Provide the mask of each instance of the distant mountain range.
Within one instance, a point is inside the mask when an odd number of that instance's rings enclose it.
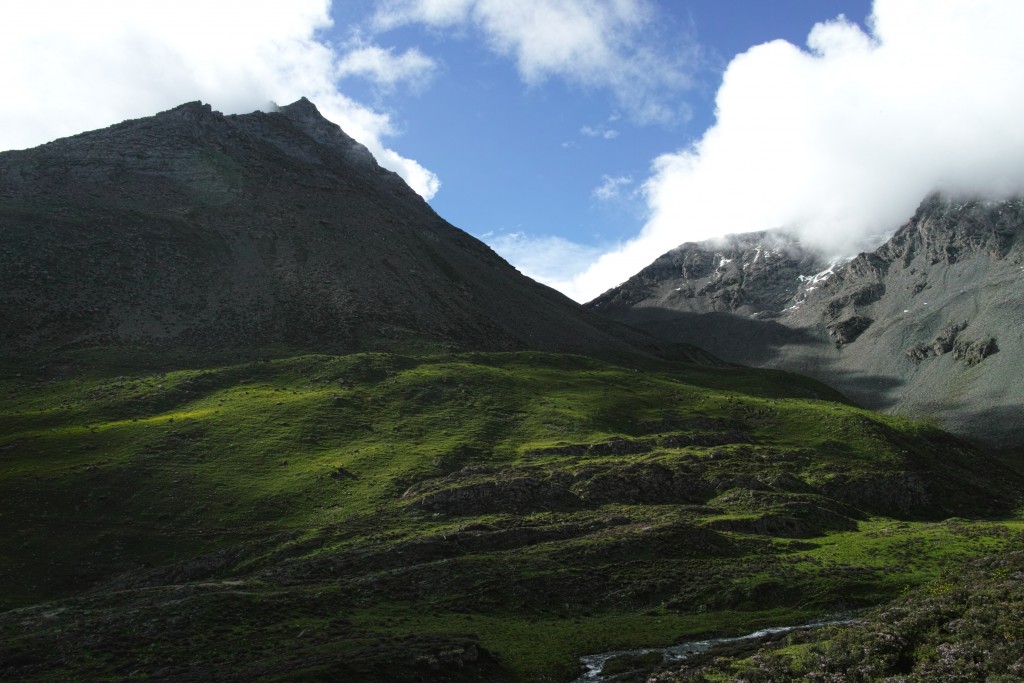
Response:
[[[731,362],[796,371],[822,380],[866,407],[937,421],[950,430],[997,447],[1015,447],[1024,441],[1024,386],[1021,382],[1024,336],[1024,202],[1020,199],[998,202],[956,199],[935,195],[925,200],[912,218],[879,248],[844,262],[826,262],[785,231],[750,233],[699,243],[687,243],[667,253],[626,282],[586,305],[594,311],[671,340],[696,344]]]
[[[631,352],[654,341],[587,312],[561,294],[522,275],[481,242],[445,222],[395,174],[379,167],[369,152],[302,99],[275,112],[225,116],[198,102],[30,149],[0,153],[0,345],[9,350],[110,345],[155,348],[200,349],[284,345],[339,352],[409,348]]]

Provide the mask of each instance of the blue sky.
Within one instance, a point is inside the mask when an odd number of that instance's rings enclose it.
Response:
[[[306,97],[427,198],[442,217],[484,240],[524,272],[584,302],[629,277],[659,255],[685,241],[785,225],[828,256],[851,255],[889,235],[931,190],[998,197],[1024,191],[1024,40],[1024,3],[1019,0],[332,0],[179,0],[175,3],[129,0],[38,0],[0,6],[0,149],[17,149],[201,99],[226,113],[242,113]]]
[[[445,219],[500,248],[510,244],[509,234],[537,238],[553,235],[584,247],[578,253],[585,258],[637,234],[647,218],[647,207],[637,192],[657,155],[693,144],[714,121],[714,97],[726,66],[736,54],[759,44],[781,39],[803,46],[813,25],[842,15],[863,25],[871,10],[868,0],[702,0],[652,3],[653,21],[644,30],[643,40],[664,55],[666,61],[677,59],[687,80],[658,94],[676,115],[660,121],[640,120],[617,99],[613,87],[575,83],[570,74],[554,72],[534,84],[524,81],[513,56],[498,54],[488,46],[488,33],[472,26],[439,27],[416,23],[373,34],[373,18],[380,5],[370,2],[335,4],[330,39],[342,47],[354,34],[371,35],[375,43],[398,54],[414,48],[437,63],[426,86],[409,84],[383,90],[370,79],[354,75],[343,80],[339,86],[362,102],[372,102],[389,112],[401,133],[390,144],[436,173],[442,186],[430,202]]]

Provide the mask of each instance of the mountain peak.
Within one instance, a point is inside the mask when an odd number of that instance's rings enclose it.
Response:
[[[378,167],[371,154],[304,98],[277,111],[225,116],[202,102],[190,102],[148,118],[134,120],[27,150],[0,153],[0,218],[3,222],[4,248],[0,250],[0,347],[12,349],[110,345],[149,348],[255,348],[284,342],[298,348],[336,350],[380,350],[416,343],[445,348],[631,351],[651,341],[589,314],[559,294],[524,277],[482,243],[445,222],[395,174]]]
[[[274,114],[283,116],[292,122],[307,135],[318,143],[335,148],[343,153],[350,162],[368,165],[375,169],[379,169],[376,160],[368,149],[350,136],[337,124],[324,117],[317,107],[304,96],[298,100],[281,108]]]
[[[279,112],[288,114],[314,115],[322,117],[322,115],[314,103],[304,96],[294,102],[280,107]]]

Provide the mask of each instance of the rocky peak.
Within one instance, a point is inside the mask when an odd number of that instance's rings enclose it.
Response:
[[[996,201],[973,198],[953,197],[933,194],[922,203],[911,219],[877,252],[882,258],[907,264],[918,254],[924,254],[931,264],[943,263],[949,265],[977,253],[985,253],[996,258],[1004,258],[1020,238],[1021,228],[1024,223],[1024,199],[1015,198],[1004,201]]]
[[[285,117],[311,138],[320,144],[332,147],[340,151],[352,162],[359,162],[377,167],[377,163],[373,156],[365,146],[359,143],[344,132],[341,127],[325,118],[314,104],[306,98],[302,97],[294,103],[281,107],[276,113]]]
[[[166,111],[156,115],[156,118],[162,118],[167,119],[176,118],[189,121],[197,121],[214,118],[223,118],[222,114],[213,110],[211,105],[197,100],[192,102],[185,103]]]
[[[804,248],[795,235],[782,230],[773,230],[731,235],[723,238],[694,243],[686,243],[666,253],[624,284],[603,294],[588,305],[595,310],[605,311],[637,305],[672,308],[697,312],[720,311],[739,311],[748,314],[778,311],[795,296],[804,278],[810,278],[824,269],[823,259],[814,252]]]

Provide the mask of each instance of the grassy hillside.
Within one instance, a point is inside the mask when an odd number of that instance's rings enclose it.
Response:
[[[666,644],[685,634],[738,632],[873,604],[929,581],[966,559],[1019,545],[1024,525],[1017,518],[1019,478],[935,428],[860,410],[818,383],[783,373],[677,364],[616,365],[581,357],[527,352],[420,356],[389,354],[188,359],[82,351],[59,356],[7,358],[0,370],[0,607],[0,673],[21,680],[152,678],[180,680],[571,680],[580,654],[621,647]]]
[[[933,681],[983,681],[1008,683],[1024,679],[1024,589],[1020,580],[1024,574],[1024,553],[1019,551],[977,560],[956,572],[950,572],[869,613],[849,626],[834,626],[815,633],[797,633],[750,652],[730,656],[722,652],[640,675],[639,680],[666,683],[707,683],[738,680],[780,683],[800,681],[841,681],[845,683],[893,680],[921,683]]]

